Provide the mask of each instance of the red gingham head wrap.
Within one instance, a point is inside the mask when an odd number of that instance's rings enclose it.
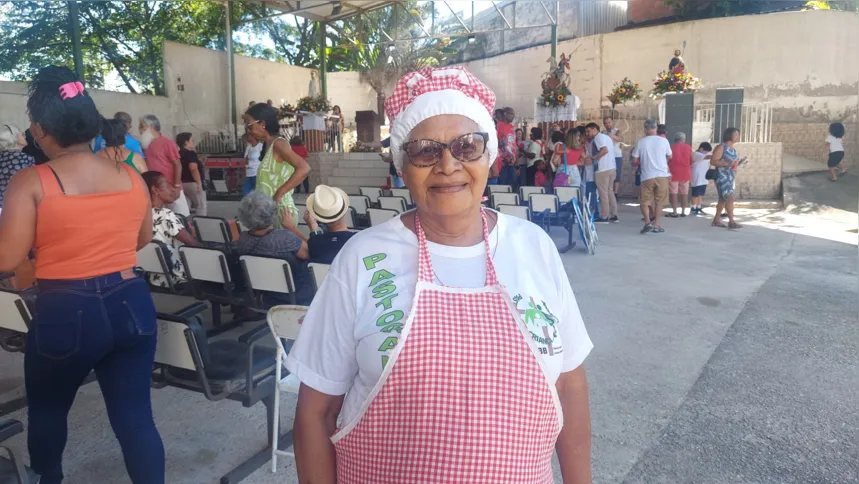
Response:
[[[403,155],[401,148],[410,131],[422,121],[430,117],[446,114],[458,114],[469,118],[476,122],[482,131],[488,132],[490,136],[487,145],[490,160],[494,160],[497,154],[497,137],[492,115],[496,99],[495,94],[484,84],[460,65],[441,68],[426,67],[417,71],[408,73],[399,80],[385,104],[385,110],[392,124],[390,145],[393,159],[397,168],[401,170]]]

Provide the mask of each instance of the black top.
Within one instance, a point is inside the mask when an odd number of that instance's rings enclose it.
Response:
[[[328,232],[321,234],[311,235],[308,242],[308,247],[310,254],[310,261],[316,263],[331,264],[336,256],[346,243],[356,233],[348,231],[340,232]]]
[[[200,174],[201,182],[203,179],[203,169],[202,164],[199,159],[196,152],[182,148],[180,151],[180,158],[182,169],[181,181],[184,183],[194,183],[195,181],[192,176],[189,164],[197,164],[197,168]]]

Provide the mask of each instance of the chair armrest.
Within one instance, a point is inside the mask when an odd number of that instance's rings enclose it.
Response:
[[[5,419],[0,419],[0,443],[14,436],[23,432],[24,428],[23,424],[19,421],[11,419],[7,419],[3,418]]]
[[[208,309],[208,304],[204,302],[197,302],[181,309],[173,314],[178,317],[190,319],[202,312]]]
[[[237,341],[247,344],[252,344],[258,341],[267,335],[271,334],[271,331],[267,323],[264,323],[259,326],[249,331],[244,333],[237,338]]]

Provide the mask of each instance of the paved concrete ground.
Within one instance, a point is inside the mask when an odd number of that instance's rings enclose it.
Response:
[[[595,483],[766,483],[859,482],[859,411],[859,334],[856,237],[842,223],[769,210],[742,210],[740,218],[747,226],[738,232],[712,228],[706,218],[665,219],[667,233],[640,235],[637,207],[623,206],[620,224],[599,226],[601,242],[595,257],[576,249],[562,257],[595,347],[586,364],[591,387]],[[168,453],[168,483],[209,484],[264,445],[265,423],[263,406],[247,409],[234,402],[209,402],[199,395],[175,389],[152,390],[156,419]],[[127,483],[116,444],[112,437],[97,384],[82,389],[70,416],[70,439],[65,458],[68,484],[100,482]],[[281,458],[277,476],[264,467],[244,482],[254,484],[297,482],[292,460]],[[2,353],[0,359],[4,377],[20,378],[20,356]],[[295,398],[286,398],[282,414],[284,425],[290,425]],[[21,450],[25,440],[20,436],[10,442]],[[554,229],[559,243],[563,240],[562,229]],[[12,416],[26,420],[23,411]],[[158,304],[178,304],[160,299]]]

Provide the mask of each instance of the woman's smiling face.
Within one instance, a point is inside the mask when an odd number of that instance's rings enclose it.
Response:
[[[488,151],[484,151],[481,157],[473,161],[460,161],[453,156],[450,149],[444,149],[438,163],[430,167],[418,167],[410,162],[408,154],[404,154],[402,170],[405,183],[409,189],[419,212],[423,215],[449,216],[466,214],[480,204],[486,186],[489,168]],[[466,117],[459,115],[439,115],[427,119],[418,124],[409,134],[406,142],[418,140],[433,140],[447,144],[461,136],[481,131],[478,124]]]

